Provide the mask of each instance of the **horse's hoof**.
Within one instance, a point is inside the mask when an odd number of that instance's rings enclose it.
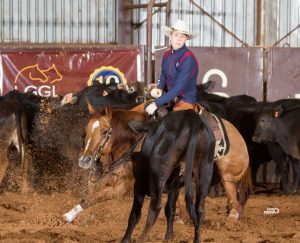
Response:
[[[238,210],[234,209],[231,209],[229,215],[227,216],[231,219],[238,220],[239,218],[239,214]]]
[[[185,224],[183,220],[182,219],[178,219],[177,222],[179,224]]]

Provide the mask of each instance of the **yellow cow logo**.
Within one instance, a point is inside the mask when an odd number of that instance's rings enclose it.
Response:
[[[43,84],[47,84],[45,83],[52,84],[61,81],[63,77],[62,76],[59,72],[54,63],[50,68],[46,69],[42,69],[37,65],[39,64],[34,64],[36,65],[27,66],[20,70],[16,76],[14,83],[18,83],[22,81],[22,80],[29,81],[31,81],[30,80],[39,82]]]

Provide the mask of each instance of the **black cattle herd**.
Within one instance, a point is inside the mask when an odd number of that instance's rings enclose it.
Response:
[[[90,116],[87,103],[91,104],[98,110],[108,107],[128,110],[140,104],[146,96],[144,86],[140,83],[134,83],[139,89],[123,89],[116,85],[104,85],[97,82],[68,97],[68,103],[64,104],[66,97],[45,98],[29,93],[21,93],[14,90],[0,97],[0,157],[1,161],[0,182],[7,180],[6,175],[8,170],[13,170],[17,168],[20,172],[18,176],[9,180],[16,185],[15,190],[20,191],[34,190],[39,191],[52,191],[77,190],[82,191],[86,186],[88,178],[87,172],[78,167],[78,156],[83,147],[85,134],[85,127]],[[208,111],[231,122],[239,131],[246,143],[250,159],[250,164],[254,186],[258,166],[271,160],[276,163],[277,170],[280,175],[280,187],[283,194],[294,194],[299,193],[300,175],[300,128],[298,128],[298,121],[300,117],[300,99],[284,99],[273,102],[257,102],[255,98],[245,95],[239,95],[227,98],[215,95],[206,91],[208,84],[197,86],[197,100]],[[1,186],[2,191],[9,188],[8,184]],[[291,179],[289,171],[290,164],[293,171]],[[65,178],[58,180],[51,180],[54,178]]]
[[[29,154],[31,160],[36,159],[36,164],[28,165],[32,175],[36,173],[47,173],[43,169],[48,170],[49,173],[59,173],[56,166],[63,170],[68,170],[73,167],[73,162],[78,160],[78,155],[83,144],[85,126],[89,115],[87,105],[87,101],[98,109],[109,106],[113,108],[130,109],[142,102],[145,95],[145,90],[140,83],[128,90],[120,88],[116,85],[104,85],[96,83],[85,88],[73,96],[70,104],[61,105],[63,97],[49,98],[37,96],[31,93],[24,94],[14,90],[0,97],[0,133],[1,145],[0,149],[2,166],[0,176],[0,181],[4,179],[6,170],[10,163],[15,163],[10,161],[7,155],[10,145],[15,145],[20,155],[20,160],[24,166],[24,157]],[[272,160],[276,163],[278,173],[280,173],[282,193],[296,193],[299,187],[300,167],[300,154],[299,150],[300,144],[300,135],[297,124],[300,108],[300,99],[284,99],[273,102],[258,102],[252,97],[245,95],[239,95],[227,98],[206,92],[209,83],[203,85],[199,85],[197,91],[197,101],[209,111],[229,121],[236,127],[243,137],[247,145],[254,185],[258,166],[263,163]],[[47,169],[39,167],[39,157],[43,157],[43,161],[48,156]],[[56,165],[55,160],[64,160],[64,165]],[[292,165],[293,177],[289,178],[290,163]],[[33,185],[40,183],[32,181]]]

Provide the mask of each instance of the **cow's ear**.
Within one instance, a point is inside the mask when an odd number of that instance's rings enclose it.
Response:
[[[86,98],[86,102],[88,107],[89,112],[91,115],[95,113],[95,109]]]
[[[147,93],[150,93],[153,89],[157,88],[157,84],[152,84],[148,85],[147,89]]]
[[[128,85],[126,84],[120,83],[122,84],[117,84],[117,87],[118,89],[128,91],[129,89]]]
[[[282,105],[280,105],[274,109],[273,112],[273,117],[275,118],[279,118],[282,114],[284,111],[284,107],[283,109]]]
[[[77,102],[78,98],[78,97],[73,95],[73,93],[69,93],[65,95],[64,95],[61,101],[61,106],[62,106],[66,104],[75,104]]]

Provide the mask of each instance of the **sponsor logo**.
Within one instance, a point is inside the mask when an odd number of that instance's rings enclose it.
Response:
[[[227,88],[228,84],[227,76],[226,75],[222,70],[218,69],[211,69],[207,71],[204,76],[203,79],[202,83],[205,83],[209,81],[211,76],[214,75],[216,75],[220,77],[222,81],[222,83],[221,84],[223,88]],[[211,92],[211,93],[226,97],[229,97],[229,95],[224,92]]]
[[[268,208],[264,211],[264,215],[273,214],[278,214],[279,213],[279,209],[277,208]]]
[[[127,84],[127,81],[123,73],[117,68],[115,68],[111,66],[104,66],[102,67],[97,69],[91,74],[87,83],[90,85],[94,82],[98,82],[102,84],[107,84],[114,83],[119,84],[124,83],[122,84]]]
[[[29,82],[32,84],[25,86],[21,92],[31,92],[37,95],[48,97],[52,96],[53,97],[57,97],[55,84],[61,81],[63,77],[62,76],[54,64],[50,67],[46,69],[41,69],[37,63],[33,65],[27,66],[21,69],[16,76],[14,82],[15,86],[14,87],[16,90],[21,89],[20,84],[25,84]]]

